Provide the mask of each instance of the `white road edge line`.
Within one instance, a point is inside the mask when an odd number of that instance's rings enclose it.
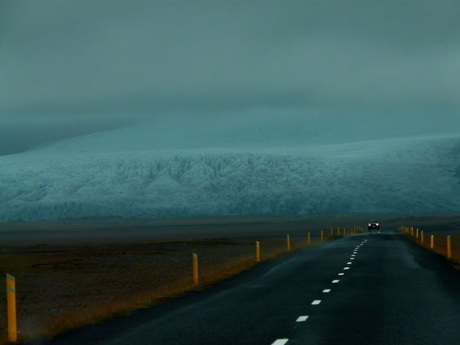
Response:
[[[321,292],[326,293],[330,293],[331,291],[331,289],[325,289]]]
[[[347,270],[351,269],[349,268],[351,267],[345,267],[342,269]]]
[[[271,344],[272,345],[284,345],[290,340],[288,339],[277,339],[276,341]]]
[[[335,284],[340,282],[340,280],[333,280],[332,283]]]
[[[353,263],[351,262],[347,262],[347,265],[351,265]]]
[[[342,276],[346,273],[340,273],[337,275]]]
[[[313,305],[319,305],[321,302],[321,300],[315,300],[310,304]]]
[[[310,317],[308,316],[301,316],[295,321],[298,322],[304,322]]]

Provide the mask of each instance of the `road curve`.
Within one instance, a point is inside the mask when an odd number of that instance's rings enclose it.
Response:
[[[460,344],[460,272],[455,270],[442,258],[416,245],[403,235],[395,231],[384,230],[379,233],[364,233],[323,242],[271,262],[262,263],[252,270],[201,293],[192,293],[180,299],[101,324],[70,332],[49,342],[38,342],[34,344],[95,344],[108,345],[123,344],[154,345],[171,344],[177,345],[194,344],[249,344],[254,345],[331,344],[428,344]]]

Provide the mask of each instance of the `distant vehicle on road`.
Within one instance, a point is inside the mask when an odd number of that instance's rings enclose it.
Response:
[[[368,231],[376,229],[374,230],[380,230],[380,223],[376,220],[371,220],[370,222],[369,220],[368,227]]]

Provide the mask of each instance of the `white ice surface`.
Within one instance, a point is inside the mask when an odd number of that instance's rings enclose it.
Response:
[[[415,213],[459,211],[460,207],[460,136],[426,137],[415,137],[404,139],[372,140],[345,144],[298,145],[294,148],[286,149],[260,148],[256,149],[212,149],[168,150],[151,148],[153,144],[132,139],[135,144],[130,145],[128,137],[114,131],[72,139],[47,148],[14,155],[0,157],[0,221],[52,219],[107,216],[140,217],[151,218],[201,215],[298,214],[317,212],[403,212]],[[107,146],[107,135],[114,144]]]

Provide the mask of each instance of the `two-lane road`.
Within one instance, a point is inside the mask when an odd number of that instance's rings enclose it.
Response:
[[[460,344],[460,272],[453,269],[442,258],[419,247],[396,231],[383,231],[379,234],[365,233],[323,242],[275,261],[261,264],[254,269],[204,292],[191,294],[183,298],[99,325],[88,327],[65,335],[54,340],[49,344],[102,344],[106,345],[125,344],[220,344],[282,345],[288,344]]]

